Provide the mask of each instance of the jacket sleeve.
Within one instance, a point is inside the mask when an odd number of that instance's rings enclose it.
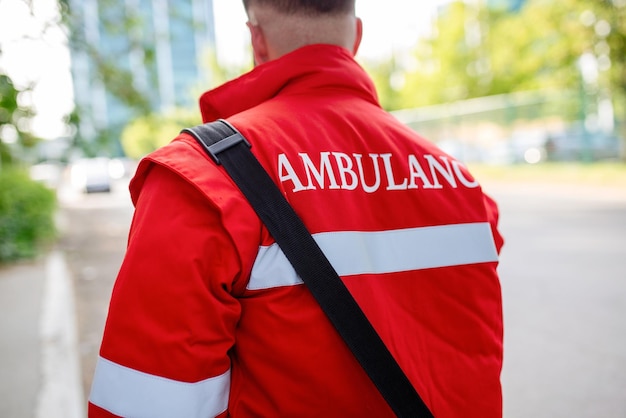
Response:
[[[500,232],[499,227],[499,209],[497,204],[493,198],[486,194],[484,194],[484,202],[487,213],[487,216],[490,223],[495,245],[497,251],[499,255],[505,242]]]
[[[89,400],[89,414],[91,418],[118,416],[149,417],[200,417],[217,416],[226,413],[230,384],[230,364],[228,353],[234,343],[235,328],[240,315],[240,305],[232,293],[232,285],[241,269],[232,240],[222,225],[219,211],[194,186],[166,168],[153,164],[148,173],[137,201],[126,253],[113,290],[99,358]]]

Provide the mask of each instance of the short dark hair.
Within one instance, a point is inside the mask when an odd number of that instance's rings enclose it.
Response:
[[[310,15],[331,14],[329,15],[353,12],[355,5],[355,0],[243,0],[246,11],[251,4],[256,4],[269,6],[278,11],[288,14],[306,14]]]

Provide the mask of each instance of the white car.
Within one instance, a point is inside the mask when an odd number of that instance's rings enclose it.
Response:
[[[110,159],[102,157],[96,158],[85,158],[77,160],[72,164],[70,173],[72,186],[86,193],[101,192],[111,192]]]

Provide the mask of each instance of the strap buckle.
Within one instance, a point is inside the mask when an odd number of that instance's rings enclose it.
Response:
[[[206,125],[200,125],[193,128],[186,128],[181,131],[192,135],[198,141],[208,154],[215,162],[216,164],[221,165],[220,159],[218,158],[218,154],[242,142],[251,148],[251,144],[238,132],[233,129],[234,133],[231,135],[212,143],[216,138],[215,134],[218,132],[212,130]]]
[[[221,140],[209,146],[208,146],[202,142],[202,143],[213,160],[219,165],[222,165],[218,157],[218,154],[242,142],[251,148],[251,144],[238,132]]]

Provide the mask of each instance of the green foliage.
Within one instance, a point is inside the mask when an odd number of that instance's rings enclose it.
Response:
[[[19,92],[14,86],[12,80],[6,75],[0,73],[0,125],[12,123],[12,115],[18,108],[18,104],[17,99]]]
[[[489,24],[490,30],[487,47],[490,52],[490,63],[493,76],[492,89],[493,93],[540,89],[579,90],[581,101],[585,95],[587,102],[596,103],[599,97],[610,97],[614,105],[617,119],[626,120],[626,109],[624,105],[626,98],[626,2],[622,0],[564,0],[557,2],[545,0],[529,0],[519,14],[492,15]],[[596,62],[596,80],[591,84],[584,82],[581,72],[580,59],[583,54],[590,54]],[[583,102],[573,105],[579,109],[578,114],[569,109],[568,116],[581,118]]]
[[[534,0],[529,2],[520,14],[506,15],[494,20],[491,25],[492,35],[489,39],[488,47],[492,51],[491,58],[492,70],[498,83],[495,88],[502,91],[525,90],[540,88],[567,88],[580,84],[580,71],[577,64],[580,57],[585,51],[592,51],[599,40],[592,26],[585,23],[584,15],[591,12],[597,1],[579,0],[565,0],[557,2],[547,2],[543,0]]]
[[[136,119],[127,126],[122,133],[121,140],[124,151],[128,157],[138,159],[162,146],[167,144],[178,135],[183,128],[194,126],[201,123],[199,112],[194,110],[186,110],[180,109],[165,115],[151,114]]]
[[[213,50],[207,51],[205,62],[207,63],[206,73],[210,75],[210,80],[208,80],[208,86],[212,88],[216,87],[245,73],[251,69],[253,65],[252,58],[250,62],[241,66],[233,65],[225,65],[218,60],[217,52]],[[252,56],[251,46],[249,56],[252,57]]]
[[[527,0],[521,11],[512,13],[462,1],[453,2],[444,8],[435,23],[435,29],[432,36],[421,41],[415,48],[410,60],[394,57],[388,63],[371,64],[366,66],[373,77],[379,91],[381,103],[389,110],[426,106],[479,97],[533,90],[580,90],[582,81],[578,63],[581,55],[588,51],[598,58],[599,67],[598,84],[588,94],[610,93],[619,119],[626,119],[626,0]],[[404,80],[403,86],[393,88],[392,78]],[[570,119],[574,116],[571,108],[566,113]],[[580,108],[580,103],[572,103],[572,108]]]
[[[105,36],[111,41],[99,46],[89,35],[83,18],[84,6],[79,2],[75,3],[67,0],[57,0],[62,20],[57,23],[66,27],[74,61],[87,60],[93,68],[91,72],[93,79],[89,81],[93,87],[104,87],[108,100],[117,102],[126,108],[129,116],[135,115],[139,116],[146,115],[153,111],[153,91],[146,86],[139,87],[134,79],[133,70],[128,63],[128,57],[132,55],[141,60],[134,65],[145,67],[148,77],[148,86],[156,85],[154,45],[147,44],[142,34],[145,21],[148,17],[116,0],[97,1],[100,35]],[[119,123],[103,125],[93,113],[93,109],[77,107],[72,115],[68,115],[67,122],[73,129],[75,137],[73,145],[88,156],[102,155],[115,156],[120,155],[119,135],[123,127]],[[83,126],[90,126],[89,131],[83,130]]]
[[[415,54],[417,62],[416,70],[407,74],[407,87],[403,102],[408,104],[415,99],[415,106],[442,103],[489,95],[491,76],[488,70],[488,53],[483,47],[485,28],[484,19],[485,9],[461,2],[456,2],[451,4],[447,10],[436,23],[435,31],[432,37],[424,40],[417,48]],[[419,90],[419,95],[406,94],[415,89]]]
[[[393,58],[389,60],[380,62],[363,62],[362,64],[371,77],[376,87],[380,102],[382,107],[386,109],[398,109],[404,107],[404,104],[402,92],[405,87],[404,83],[405,79],[405,75],[403,70]]]
[[[47,188],[42,184],[33,181],[24,173],[15,169],[0,171],[0,263],[36,255],[38,247],[55,236],[54,215],[56,207],[56,197],[54,191]]]
[[[121,142],[124,154],[131,158],[137,159],[167,144],[178,135],[183,128],[194,126],[201,123],[200,110],[192,109],[185,109],[179,108],[164,114],[150,113],[138,117],[125,126],[121,134]],[[205,55],[204,61],[207,65],[203,72],[208,75],[201,88],[199,85],[194,94],[198,96],[204,92],[207,87],[213,88],[235,78],[249,70],[252,63],[235,66],[227,66],[219,62],[215,51],[209,50]]]
[[[73,144],[87,155],[115,155],[115,151],[120,151],[119,146],[131,156],[141,156],[173,137],[173,126],[179,127],[180,115],[168,115],[164,120],[153,114],[171,104],[159,103],[157,53],[158,41],[163,35],[158,27],[154,28],[154,16],[142,12],[145,8],[136,8],[118,0],[102,0],[97,2],[99,36],[108,40],[99,45],[84,25],[85,10],[81,3],[64,0],[58,0],[63,23],[68,29],[73,58],[87,61],[91,67],[89,82],[95,87],[104,88],[109,102],[115,103],[117,108],[126,110],[107,120],[107,127],[94,113],[94,109],[78,107],[68,121],[77,133]],[[191,50],[181,43],[186,38],[181,36],[182,32],[194,28],[200,32],[207,30],[196,18],[188,4],[184,7],[169,7],[169,43],[174,55]],[[240,68],[228,68],[218,63],[212,51],[206,60],[208,78],[204,81],[203,88],[228,80],[241,73]],[[175,106],[187,106],[188,102],[178,96],[178,88]],[[184,59],[195,60],[196,56],[190,52]],[[184,92],[190,99],[194,92]],[[188,118],[182,117],[185,125]],[[123,125],[130,122],[128,129]]]
[[[29,91],[29,89],[20,90],[14,86],[12,79],[7,75],[0,72],[0,166],[13,163],[20,160],[19,151],[24,148],[32,148],[40,140],[27,131],[29,120],[33,115],[33,110],[28,107],[21,106],[19,102],[20,95]],[[9,147],[10,143],[14,143],[14,147]]]

